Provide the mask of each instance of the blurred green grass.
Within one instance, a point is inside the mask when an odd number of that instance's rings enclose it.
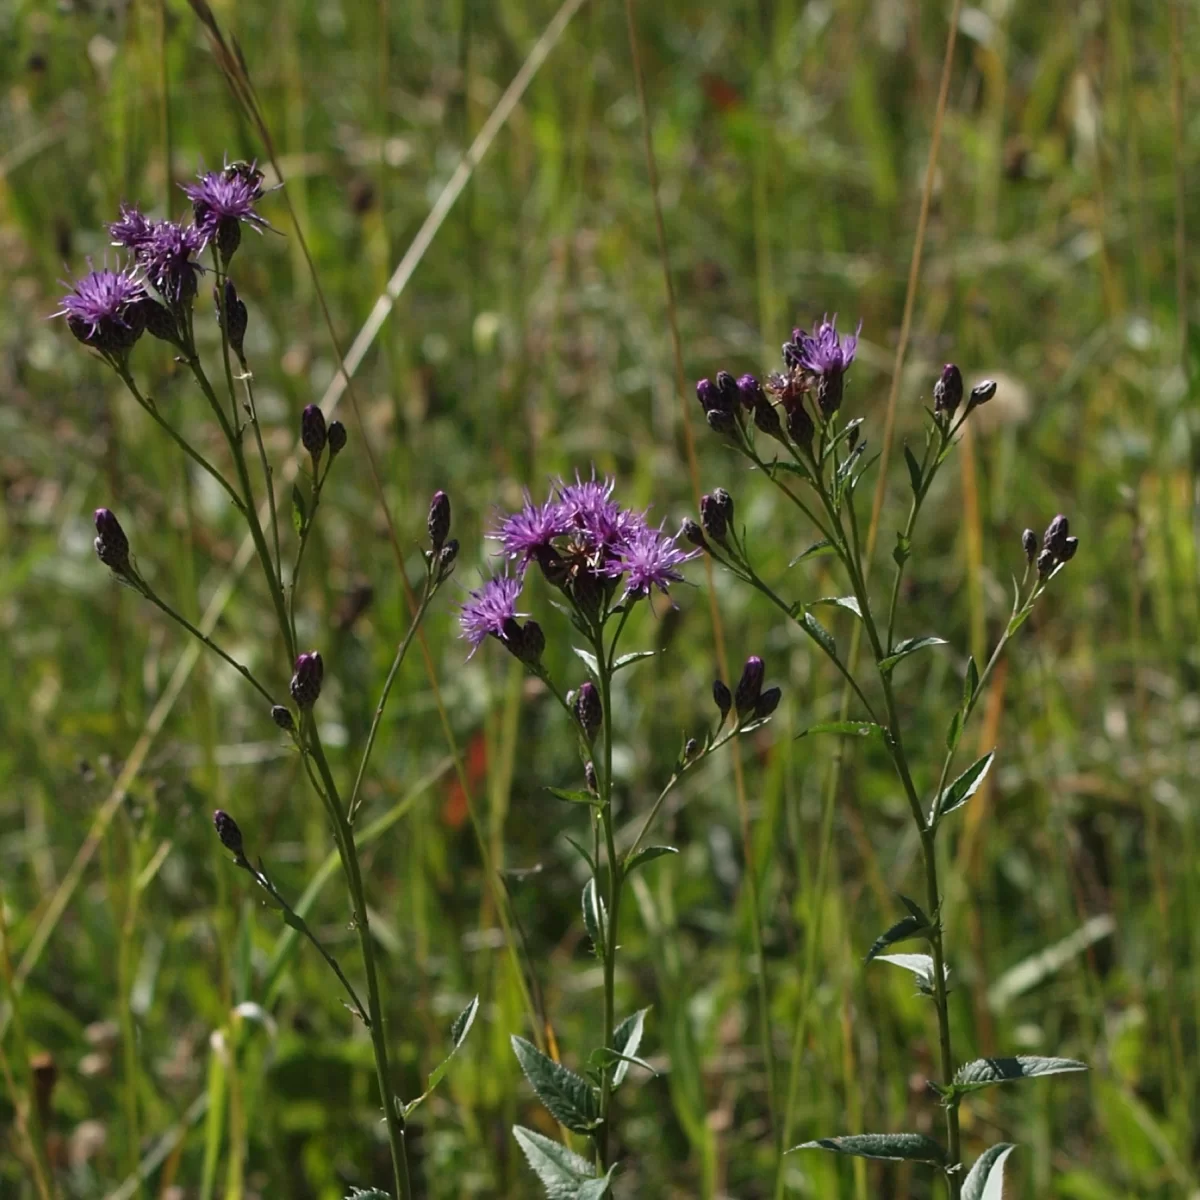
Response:
[[[912,670],[903,698],[935,747],[955,694],[956,662],[999,630],[1021,528],[1067,510],[1084,548],[1021,638],[972,738],[1001,747],[998,773],[955,844],[949,927],[958,1051],[1043,1050],[1087,1058],[1093,1074],[973,1104],[968,1145],[1017,1140],[1013,1194],[1091,1199],[1192,1196],[1198,1189],[1197,813],[1196,366],[1177,276],[1176,230],[1194,228],[1196,11],[1169,3],[993,2],[964,9],[896,435],[913,435],[941,360],[1002,379],[964,474],[945,481],[918,545],[905,621],[948,638],[957,652]],[[17,3],[1,9],[0,226],[0,420],[3,430],[0,872],[14,955],[19,958],[183,649],[178,634],[114,588],[92,560],[88,512],[107,503],[127,520],[141,564],[193,616],[206,604],[239,534],[222,506],[49,315],[65,278],[107,253],[102,226],[122,199],[183,212],[165,171],[161,71],[168,81],[173,180],[229,157],[260,157],[186,4]],[[205,1092],[220,1100],[153,1175],[144,1194],[328,1197],[384,1176],[370,1053],[315,957],[301,949],[281,972],[269,1023],[253,1020],[283,928],[228,869],[207,823],[214,806],[232,810],[286,892],[298,896],[330,848],[318,807],[239,680],[204,663],[172,712],[26,987],[21,1006],[32,1045],[58,1072],[46,1115],[67,1195],[104,1197]],[[690,510],[662,282],[622,9],[591,3],[574,20],[420,265],[356,381],[403,545],[414,555],[430,492],[453,496],[463,584],[473,583],[493,509],[577,466],[616,474],[623,497],[674,521]],[[865,327],[848,400],[879,438],[946,33],[944,6],[879,0],[701,5],[674,0],[637,13],[688,376],[771,366],[791,325],[833,310]],[[213,7],[245,49],[342,344],[360,327],[443,183],[555,10],[546,3],[299,2]],[[778,1056],[787,1058],[811,934],[822,916],[797,1128],[804,1136],[931,1122],[929,1017],[903,980],[859,965],[911,876],[914,850],[886,762],[854,747],[835,809],[831,886],[817,894],[821,784],[833,745],[787,737],[837,707],[837,679],[756,599],[716,578],[731,654],[763,653],[786,706],[747,760]],[[367,820],[404,808],[368,854],[399,1070],[408,1096],[437,1060],[451,1019],[476,990],[485,1000],[480,1026],[413,1133],[417,1167],[430,1197],[533,1195],[508,1126],[538,1122],[507,1045],[525,1021],[427,680],[418,661],[406,665],[376,755]],[[623,929],[625,1008],[653,1003],[646,1050],[668,1072],[623,1094],[624,1196],[768,1196],[772,1170],[738,820],[726,762],[684,788],[664,830],[685,853],[646,872]],[[495,855],[507,868],[542,870],[508,883],[562,1055],[577,1063],[599,1011],[599,980],[582,943],[570,834],[579,820],[542,789],[573,777],[572,750],[554,714],[498,654],[465,658],[445,601],[428,624],[434,662]],[[335,474],[313,552],[303,637],[321,644],[333,678],[326,716],[345,744],[360,743],[405,616],[390,550],[351,426],[350,467]],[[260,403],[277,460],[336,367],[309,276],[278,198],[264,206],[283,234],[248,240],[236,261]],[[670,620],[641,615],[640,640],[669,653],[623,678],[620,761],[628,813],[645,811],[679,741],[705,721],[714,663],[705,596],[684,588]],[[828,594],[822,560],[784,571],[810,539],[712,439],[700,437],[703,486],[730,486],[772,572],[800,596]],[[790,1167],[793,1195],[926,1197],[924,1174],[875,1164],[862,1177],[809,1155]],[[259,664],[272,652],[263,595],[246,581],[220,622],[223,642]],[[1115,929],[999,1003],[988,985],[1106,914]],[[157,398],[204,443],[204,413],[165,352],[138,348]],[[315,903],[322,940],[354,958],[336,882]],[[29,1196],[4,1095],[0,1192]],[[1182,121],[1172,113],[1171,50],[1180,53]],[[130,881],[163,849],[157,871],[136,898]],[[556,670],[570,676],[565,635],[550,640]]]

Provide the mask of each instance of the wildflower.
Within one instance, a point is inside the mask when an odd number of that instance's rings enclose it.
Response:
[[[761,693],[754,705],[752,715],[755,720],[764,720],[775,712],[781,699],[781,687],[774,686]]]
[[[713,682],[712,690],[713,698],[719,710],[723,722],[732,706],[733,698],[727,685],[722,680],[718,679]]]
[[[232,164],[223,171],[199,175],[199,183],[184,185],[183,190],[192,202],[195,225],[200,232],[204,245],[215,242],[223,261],[227,263],[240,244],[242,222],[259,231],[270,226],[253,207],[263,193],[262,176],[253,165]]]
[[[97,535],[94,541],[95,550],[100,561],[118,575],[126,575],[130,572],[129,545],[127,537],[116,516],[107,507],[95,510],[94,519]]]
[[[325,417],[321,409],[316,404],[309,404],[303,409],[301,419],[301,443],[312,459],[315,470],[327,443],[328,435]]]
[[[244,857],[243,839],[241,831],[235,820],[228,814],[222,810],[216,810],[213,815],[213,822],[218,836],[223,846],[239,858]]]
[[[505,622],[517,618],[516,603],[522,588],[522,581],[519,576],[497,575],[490,579],[479,589],[470,593],[470,598],[460,609],[459,619],[462,636],[472,643],[472,655],[489,635],[505,642]]]
[[[685,551],[678,547],[675,536],[667,535],[659,528],[644,527],[636,532],[621,548],[607,567],[608,574],[613,577],[626,576],[625,597],[648,595],[654,587],[666,593],[671,582],[682,582],[684,577],[677,568],[699,555],[699,550]]]
[[[449,531],[451,522],[451,507],[449,498],[444,491],[438,490],[431,500],[427,518],[427,529],[433,553],[437,553],[442,549]]]
[[[71,291],[63,297],[58,315],[66,316],[69,329],[79,341],[110,357],[121,358],[132,348],[145,328],[145,316],[141,303],[145,296],[144,287],[127,271],[113,271],[106,269],[93,271],[77,281]]]
[[[129,206],[122,204],[120,208],[120,219],[108,226],[113,245],[130,249],[136,253],[152,239],[154,231],[154,222],[150,221],[136,206]]]
[[[581,685],[575,695],[573,705],[574,714],[585,737],[589,744],[593,741],[603,722],[603,710],[598,689],[589,681]]]
[[[329,424],[328,431],[328,444],[331,460],[338,455],[347,443],[347,434],[344,424],[339,421],[334,421]]]
[[[551,499],[542,504],[535,503],[527,492],[524,505],[520,510],[507,516],[493,535],[501,543],[504,556],[518,564],[518,570],[523,571],[530,559],[535,558],[539,550],[549,546],[552,540],[566,533],[570,527],[569,515],[558,501]]]
[[[934,387],[934,407],[935,415],[945,414],[946,421],[952,419],[963,397],[963,382],[961,372],[955,364],[950,363],[945,365],[938,381]]]
[[[295,661],[293,675],[290,685],[292,697],[301,709],[311,708],[319,697],[323,678],[323,659],[318,651],[299,654]]]
[[[735,408],[739,400],[738,384],[729,373],[723,371],[718,373],[716,383],[706,379],[701,380],[696,384],[697,397],[705,414],[709,425],[715,432],[727,432],[733,428]]]
[[[740,718],[744,717],[753,710],[760,697],[764,674],[764,665],[762,659],[756,656],[750,656],[746,661],[734,694],[734,706]]]
[[[284,706],[280,705],[274,705],[271,709],[271,717],[274,722],[280,729],[290,733],[295,731],[295,724],[290,710]]]
[[[827,419],[842,405],[843,377],[855,358],[861,321],[854,335],[841,336],[836,331],[836,314],[831,322],[826,316],[815,328],[812,336],[800,329],[793,330],[793,340],[783,347],[784,358],[789,365],[816,377],[819,409]]]
[[[1033,563],[1037,551],[1037,538],[1034,530],[1026,528],[1022,535],[1022,546],[1028,563]]]
[[[203,247],[203,237],[193,225],[185,227],[169,221],[154,222],[150,235],[136,250],[136,256],[149,281],[169,305],[177,308],[186,306],[196,294],[198,277],[203,268],[191,258]]]
[[[244,366],[245,362],[243,347],[248,321],[248,315],[245,303],[240,299],[233,281],[227,277],[224,284],[224,310],[228,326],[227,334],[230,345]],[[215,287],[214,290],[214,302],[217,307],[217,321],[221,322],[221,304]]]
[[[568,485],[559,480],[557,486],[559,497],[559,514],[567,531],[578,531],[587,547],[604,555],[611,553],[646,527],[644,517],[617,504],[610,496],[615,485],[612,479],[597,480],[594,476],[584,482],[576,473],[576,483]]]

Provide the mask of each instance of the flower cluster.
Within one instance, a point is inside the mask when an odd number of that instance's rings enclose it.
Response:
[[[545,642],[535,622],[519,625],[517,605],[529,563],[536,563],[550,583],[561,590],[586,620],[602,624],[614,601],[621,605],[647,595],[655,588],[665,593],[671,584],[684,579],[679,568],[698,553],[680,548],[676,537],[648,523],[645,514],[621,507],[612,497],[613,480],[582,479],[577,475],[574,484],[558,480],[549,499],[539,503],[527,494],[523,508],[502,518],[492,536],[499,542],[507,568],[471,594],[459,613],[462,635],[476,648],[493,635],[524,661],[535,663]]]

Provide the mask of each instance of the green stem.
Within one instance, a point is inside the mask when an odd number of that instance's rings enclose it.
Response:
[[[267,495],[269,516],[272,539],[276,576],[281,590],[283,585],[282,576],[282,565],[278,521],[277,504],[274,487],[273,474],[266,453],[252,387],[252,376],[243,363],[242,379],[246,394],[246,408],[253,428]]]

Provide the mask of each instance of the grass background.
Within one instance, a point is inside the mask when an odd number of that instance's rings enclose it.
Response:
[[[905,597],[904,630],[948,637],[951,652],[914,661],[901,683],[918,744],[939,747],[968,650],[978,657],[1003,626],[1021,529],[1066,510],[1083,548],[1018,639],[969,737],[999,765],[949,840],[948,932],[957,1054],[1032,1051],[1087,1058],[1091,1075],[987,1093],[967,1107],[967,1147],[1016,1140],[1010,1194],[1099,1200],[1200,1195],[1197,730],[1196,370],[1188,334],[1200,14],[1186,0],[990,0],[963,8],[895,434],[914,436],[942,360],[1002,385],[930,503]],[[35,1086],[65,1196],[113,1196],[141,1196],[330,1197],[387,1177],[370,1050],[315,955],[290,943],[212,837],[210,810],[230,809],[286,894],[300,896],[332,849],[321,812],[251,691],[218,664],[201,661],[175,703],[161,702],[185,643],[94,563],[89,512],[104,503],[121,514],[143,569],[193,617],[213,598],[241,538],[230,513],[56,320],[58,282],[107,254],[102,226],[123,199],[182,216],[176,181],[228,157],[262,157],[184,3],[14,2],[0,8],[0,474],[0,623],[0,885]],[[331,678],[320,705],[334,743],[360,745],[406,612],[380,507],[358,448],[370,436],[411,576],[430,492],[452,494],[463,585],[478,579],[494,509],[576,467],[615,474],[622,499],[675,521],[692,510],[662,277],[623,7],[584,4],[421,261],[355,381],[363,417],[334,473],[311,554],[302,640],[321,647]],[[621,1093],[622,1197],[770,1196],[774,1167],[744,870],[759,872],[779,1094],[796,1068],[791,1142],[845,1131],[931,1128],[932,1016],[900,973],[860,963],[914,881],[916,845],[886,760],[851,746],[833,806],[821,802],[834,743],[788,736],[837,710],[837,678],[760,600],[716,577],[731,658],[758,651],[786,695],[779,717],[743,752],[753,839],[745,845],[727,756],[688,782],[668,808],[662,832],[684,852],[645,871],[622,927],[621,1008],[653,1005],[644,1049],[663,1073]],[[636,7],[687,377],[772,367],[789,327],[831,311],[865,326],[846,401],[879,445],[947,32],[947,5],[896,1],[662,3]],[[583,822],[543,787],[577,784],[571,744],[555,712],[495,647],[466,663],[446,595],[426,625],[452,742],[419,655],[406,663],[373,763],[365,820],[379,823],[367,857],[399,1082],[409,1098],[441,1056],[451,1018],[478,991],[481,1021],[411,1136],[428,1197],[535,1195],[508,1127],[547,1120],[521,1081],[507,1038],[529,1028],[451,756],[459,752],[483,836],[511,891],[531,980],[565,1061],[578,1066],[598,1037],[600,974],[583,941],[571,835]],[[213,6],[246,53],[341,344],[358,331],[436,196],[555,11],[545,0],[324,0]],[[322,393],[337,365],[299,243],[277,194],[262,207],[281,233],[246,239],[233,269],[251,314],[247,348],[275,461],[290,452],[300,408]],[[646,810],[682,734],[703,728],[716,661],[700,567],[673,612],[643,613],[629,642],[667,653],[621,677],[618,759],[625,813]],[[702,485],[733,490],[768,576],[796,598],[831,594],[822,559],[786,568],[812,538],[696,422]],[[788,1195],[930,1196],[925,1170],[791,1157]],[[218,624],[221,641],[280,687],[286,679],[263,590],[247,575]],[[197,396],[158,343],[137,348],[141,378],[200,444],[214,442]],[[349,968],[357,960],[338,883],[327,875],[309,918]],[[31,1196],[7,1088],[0,1100],[0,1194]],[[573,683],[573,657],[540,594],[557,675]],[[886,551],[908,486],[894,470],[880,540]],[[23,1091],[28,1066],[5,1010],[4,1051]]]

